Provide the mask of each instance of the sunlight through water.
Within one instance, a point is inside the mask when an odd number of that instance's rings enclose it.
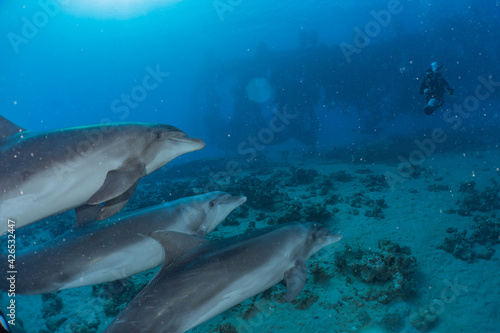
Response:
[[[111,19],[126,19],[145,15],[152,11],[168,7],[178,3],[182,0],[75,0],[71,1],[59,1],[63,4],[62,8],[76,16],[80,16],[100,18]]]

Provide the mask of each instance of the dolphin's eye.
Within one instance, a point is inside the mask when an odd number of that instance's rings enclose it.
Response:
[[[209,202],[209,206],[212,207],[215,205],[215,201],[213,200]]]
[[[160,140],[162,137],[162,132],[160,131],[153,131],[152,134],[153,139],[158,140]]]

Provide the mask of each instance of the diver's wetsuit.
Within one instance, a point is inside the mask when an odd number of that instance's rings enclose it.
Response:
[[[437,99],[438,103],[436,107],[432,109],[432,112],[428,113],[426,109],[426,113],[430,114],[436,109],[442,106],[444,102],[444,96],[445,92],[453,93],[453,89],[449,86],[448,82],[444,79],[440,73],[436,72],[429,68],[426,72],[425,76],[420,88],[420,94],[425,94],[427,103],[433,98]],[[426,88],[429,89],[428,92],[424,92]]]

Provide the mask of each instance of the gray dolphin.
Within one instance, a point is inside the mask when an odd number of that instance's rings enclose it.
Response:
[[[144,332],[167,333],[182,333],[194,327],[249,298],[264,291],[284,279],[287,287],[286,300],[290,301],[300,293],[306,281],[307,275],[306,260],[320,249],[341,239],[342,235],[331,233],[324,225],[313,223],[290,223],[218,241],[204,241],[191,236],[168,232],[155,232],[152,236],[162,243],[167,253],[175,253],[175,249],[187,252],[169,265],[165,264],[148,285],[141,291],[106,329],[104,333],[135,333]],[[174,242],[180,245],[172,250]]]
[[[104,221],[85,222],[82,226],[78,223],[70,230],[50,241],[25,251],[17,251],[16,256],[16,294],[38,294],[54,292],[63,289],[83,286],[106,282],[124,278],[160,265],[165,261],[165,252],[161,244],[150,236],[155,230],[169,230],[204,237],[216,227],[233,210],[246,201],[245,196],[232,196],[224,192],[211,192],[206,194],[189,197],[135,211],[118,214]],[[4,278],[0,278],[0,289],[5,291],[9,289],[8,281]],[[0,262],[8,263],[6,256],[0,256]],[[172,260],[176,255],[167,253],[168,260]]]
[[[18,228],[57,213],[82,206],[106,203],[96,219],[101,220],[111,216],[123,208],[132,195],[140,178],[153,172],[181,154],[201,149],[205,145],[202,140],[188,137],[184,132],[170,125],[133,123],[117,123],[69,128],[37,133],[25,130],[0,116],[0,236],[7,231],[7,219],[13,220]]]

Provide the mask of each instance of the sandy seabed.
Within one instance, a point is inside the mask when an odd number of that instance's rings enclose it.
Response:
[[[472,154],[437,154],[427,159],[416,177],[406,178],[391,188],[383,178],[387,172],[398,175],[397,165],[348,163],[306,160],[282,162],[277,166],[268,165],[266,169],[246,169],[232,181],[256,176],[262,182],[282,175],[276,182],[281,196],[273,207],[260,207],[258,203],[249,201],[230,215],[209,237],[228,237],[252,228],[266,227],[284,215],[282,200],[300,201],[304,208],[317,206],[324,223],[332,230],[340,230],[343,234],[343,240],[323,250],[308,260],[309,274],[307,283],[301,295],[292,303],[283,303],[285,288],[283,283],[225,312],[192,330],[197,333],[212,332],[318,332],[435,332],[499,332],[500,308],[500,245],[488,244],[489,249],[494,251],[489,259],[476,258],[462,260],[440,248],[454,227],[459,232],[465,229],[471,235],[475,224],[474,217],[480,216],[495,221],[498,231],[500,220],[496,216],[500,200],[495,194],[498,205],[486,211],[467,211],[459,215],[464,199],[463,185],[473,181],[479,194],[494,186],[499,178],[500,154],[497,150]],[[36,296],[16,296],[16,332],[102,332],[115,317],[104,315],[105,297],[90,286],[58,292],[55,298]],[[374,290],[384,293],[388,285],[377,281],[368,282],[335,264],[335,257],[347,249],[359,250],[368,255],[373,254],[381,240],[388,240],[409,248],[416,259],[415,269],[409,275],[415,284],[414,294],[393,296],[384,302],[366,296]],[[159,173],[156,178],[144,178],[131,202],[142,199],[141,193],[149,192],[162,185],[154,182],[168,175],[168,170]],[[132,277],[136,286],[146,283],[154,275],[155,270]],[[199,186],[194,179],[180,179],[177,184]],[[310,176],[310,182],[297,182],[297,172]],[[0,300],[4,313],[9,297],[2,293]],[[381,203],[377,214],[372,214],[374,202]],[[417,328],[413,324],[419,318],[427,323]]]

